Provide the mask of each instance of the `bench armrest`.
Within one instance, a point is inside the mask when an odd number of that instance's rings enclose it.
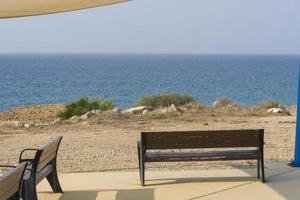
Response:
[[[23,150],[22,150],[19,157],[19,162],[29,161],[29,162],[33,160],[34,159],[23,159],[22,156],[24,152],[29,151],[38,151],[39,149],[32,148],[28,148]]]

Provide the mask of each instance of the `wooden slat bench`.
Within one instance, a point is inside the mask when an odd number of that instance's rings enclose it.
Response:
[[[57,154],[60,143],[62,139],[62,136],[56,138],[47,144],[38,149],[34,149],[32,148],[23,150],[20,155],[19,161],[20,163],[25,162],[30,162],[24,175],[22,189],[22,198],[25,200],[38,200],[37,196],[36,185],[41,182],[45,177],[52,188],[53,192],[58,193],[63,193],[59,181],[57,173]],[[23,153],[29,151],[35,151],[35,157],[28,159],[23,158]]]
[[[214,161],[237,160],[257,160],[257,177],[260,178],[260,170],[261,168],[262,182],[265,182],[263,153],[264,139],[264,132],[263,128],[258,130],[223,130],[201,131],[187,131],[165,132],[141,132],[141,141],[138,141],[138,149],[139,169],[141,184],[145,186],[145,163],[150,162],[168,162],[191,161]],[[208,150],[204,151],[203,149],[216,149],[214,150]]]
[[[12,169],[8,171],[0,177],[0,200],[20,200],[21,198],[21,188],[23,177],[27,164],[28,163],[24,162],[15,167],[15,166],[0,165],[0,167],[11,168],[13,168]]]

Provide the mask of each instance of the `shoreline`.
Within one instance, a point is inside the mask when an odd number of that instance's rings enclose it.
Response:
[[[52,123],[59,120],[58,113],[64,111],[66,105],[70,103],[55,103],[53,104],[39,104],[25,105],[14,108],[10,108],[6,110],[0,112],[0,122],[11,121],[20,121],[26,123],[32,123],[33,120],[35,124],[36,123]],[[209,110],[218,112],[220,111],[226,114],[236,114],[243,111],[243,115],[247,115],[247,111],[249,115],[260,116],[264,116],[269,113],[268,108],[263,107],[263,104],[273,103],[275,102],[283,108],[282,113],[289,115],[296,115],[296,109],[297,105],[288,105],[282,104],[275,100],[267,100],[253,106],[245,106],[234,101],[223,97],[222,98],[215,100],[212,105],[205,105],[195,101],[192,106],[193,107],[198,106],[202,108],[197,111]],[[123,108],[115,107],[118,112],[133,109],[135,106],[127,108]],[[182,109],[187,112],[190,112],[189,108]],[[279,106],[270,106],[273,108],[277,108]],[[162,107],[156,110],[164,109],[166,107]],[[220,103],[222,105],[216,105]],[[192,111],[193,113],[196,111]],[[259,107],[262,106],[262,108]]]
[[[260,101],[255,104],[251,105],[246,105],[242,103],[238,102],[237,102],[233,99],[232,99],[225,97],[221,97],[218,99],[216,99],[210,104],[206,103],[206,104],[201,103],[201,101],[195,100],[196,102],[205,107],[213,107],[214,102],[219,100],[219,99],[224,98],[229,100],[238,105],[242,107],[249,108],[254,108],[260,105],[261,103],[269,101],[275,101],[281,103],[283,106],[288,107],[293,107],[297,106],[297,103],[288,104],[288,103],[281,102],[277,100],[271,99],[267,99]],[[4,109],[0,110],[0,114],[8,111],[12,111],[17,110],[23,108],[37,107],[41,106],[54,105],[66,105],[75,101],[69,101],[67,102],[53,102],[49,103],[47,102],[43,103],[39,103],[25,104],[12,107],[8,107]],[[123,109],[127,109],[133,107],[134,107],[134,103],[130,106],[119,107],[117,104],[117,108]],[[161,94],[165,94],[163,93],[158,93]],[[97,96],[96,98],[98,98]],[[79,97],[78,99],[80,99]]]

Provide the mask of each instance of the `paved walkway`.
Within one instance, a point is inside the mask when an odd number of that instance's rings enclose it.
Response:
[[[210,199],[219,200],[255,200],[275,200],[279,199],[300,200],[300,169],[287,167],[286,163],[268,163],[266,171],[268,183],[263,184],[255,178],[256,170],[240,170],[236,169],[230,170],[214,170],[192,171],[150,171],[146,172],[146,187],[140,187],[138,172],[107,172],[85,173],[74,173],[60,174],[61,183],[65,193],[63,194],[54,194],[50,192],[50,186],[44,181],[38,187],[38,195],[40,200],[161,200],[205,200]]]

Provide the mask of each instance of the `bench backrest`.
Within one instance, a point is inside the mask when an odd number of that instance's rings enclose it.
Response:
[[[238,147],[260,147],[263,143],[263,139],[264,131],[262,128],[257,130],[221,130],[199,131],[186,131],[164,132],[141,132],[141,140],[142,146],[146,149],[184,149],[207,148],[215,148]]]
[[[38,161],[34,164],[36,165],[35,167],[37,170],[37,172],[41,170],[46,166],[53,160],[56,159],[59,146],[62,139],[62,136],[59,136],[47,144],[42,146],[37,153],[36,156],[35,160]]]
[[[27,165],[27,163],[22,163],[17,166],[17,167],[10,170],[2,176],[0,178],[0,199],[3,200],[9,199],[11,197],[15,195],[19,196],[24,172]]]

